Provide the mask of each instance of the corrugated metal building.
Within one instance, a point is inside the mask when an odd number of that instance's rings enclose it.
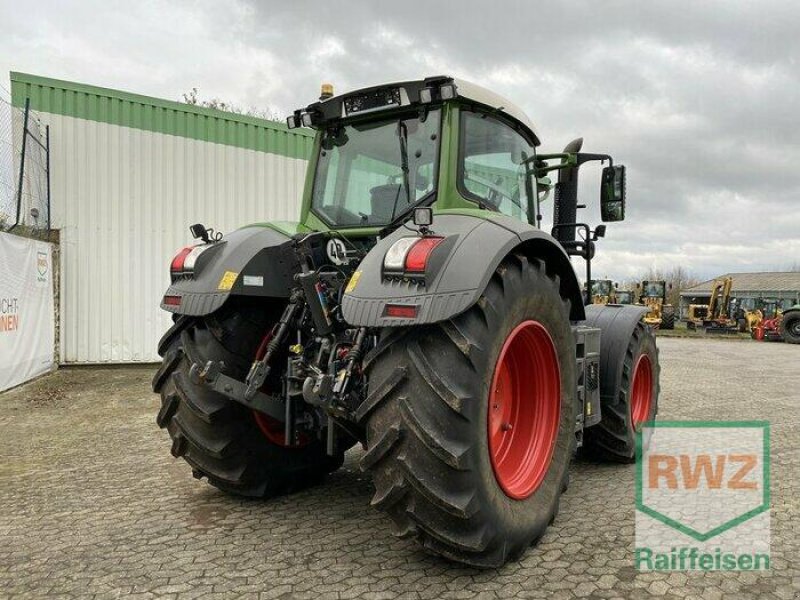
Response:
[[[800,272],[749,272],[747,273],[729,273],[721,275],[716,279],[731,277],[732,281],[731,299],[735,298],[742,303],[743,307],[750,309],[755,308],[755,301],[761,299],[777,300],[784,309],[794,305],[800,302]],[[708,304],[710,299],[713,280],[709,280],[680,291],[681,300],[680,313],[682,317],[686,315],[690,304]]]
[[[168,283],[168,264],[177,250],[191,240],[187,226],[198,221],[224,233],[255,220],[296,220],[313,137],[308,130],[289,130],[282,124],[120,91],[11,72],[12,102],[23,107],[26,97],[50,127],[51,153],[52,225],[61,231],[60,350],[62,363],[138,362],[157,360],[156,342],[172,321],[159,307],[159,300]]]

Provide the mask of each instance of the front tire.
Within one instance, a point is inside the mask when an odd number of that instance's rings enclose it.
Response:
[[[258,311],[248,310],[247,304],[233,304],[208,318],[179,322],[166,334],[160,348],[164,353],[163,363],[153,379],[153,390],[161,395],[161,407],[156,419],[158,425],[168,431],[172,441],[172,455],[186,459],[196,478],[206,477],[212,486],[229,493],[251,497],[266,497],[295,490],[320,482],[326,474],[337,469],[343,463],[343,454],[331,458],[326,454],[324,444],[315,438],[300,446],[282,446],[252,411],[203,385],[194,383],[188,375],[192,363],[205,364],[207,360],[224,361],[226,374],[243,380],[268,324]]]
[[[560,296],[558,276],[548,275],[543,262],[513,254],[499,266],[477,304],[465,313],[443,323],[388,331],[367,362],[369,395],[356,414],[367,424],[367,451],[361,462],[362,469],[371,473],[376,491],[372,504],[392,517],[400,536],[416,536],[427,550],[456,561],[480,567],[496,567],[522,554],[527,547],[538,540],[557,514],[560,495],[566,488],[569,464],[575,447],[574,422],[575,367],[574,344],[569,319],[569,302]],[[538,429],[528,424],[541,421],[545,426]],[[529,418],[513,420],[515,412]]]
[[[593,458],[614,462],[630,463],[635,461],[636,447],[636,435],[644,423],[655,420],[658,410],[660,366],[658,360],[658,351],[653,330],[643,323],[639,321],[630,337],[623,361],[622,380],[610,401],[604,401],[601,407],[601,422],[585,430],[583,454]],[[612,376],[613,368],[608,375]]]

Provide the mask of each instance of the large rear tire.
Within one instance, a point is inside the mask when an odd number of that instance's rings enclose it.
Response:
[[[392,517],[399,536],[416,536],[427,550],[456,561],[480,567],[496,567],[520,555],[541,536],[557,514],[560,495],[567,487],[568,467],[575,448],[575,354],[569,318],[569,302],[560,295],[558,276],[547,274],[544,263],[513,254],[498,267],[477,305],[454,319],[433,325],[386,331],[376,350],[366,359],[370,394],[356,413],[367,425],[367,449],[360,466],[371,473],[376,491],[372,504]]]
[[[603,402],[601,408],[601,422],[585,430],[583,454],[592,458],[624,463],[635,462],[636,436],[643,423],[655,420],[658,409],[660,368],[655,338],[652,328],[639,321],[632,334],[624,357],[621,382],[611,402]]]
[[[193,363],[205,364],[207,360],[224,361],[226,375],[242,379],[246,376],[250,363],[268,326],[262,306],[259,310],[245,302],[231,304],[208,318],[188,321],[182,320],[166,334],[160,348],[164,353],[164,360],[153,381],[153,390],[161,395],[161,408],[156,419],[159,427],[167,429],[172,440],[172,455],[185,458],[196,478],[206,477],[211,485],[223,491],[243,496],[262,497],[292,491],[321,481],[325,475],[341,466],[344,456],[327,457],[324,445],[316,439],[308,440],[297,446],[288,446],[275,443],[276,437],[266,426],[264,420],[250,410],[205,386],[193,383],[189,377],[189,369]]]
[[[786,343],[795,344],[800,344],[800,310],[794,310],[784,314],[781,323],[781,335]]]
[[[660,326],[660,329],[665,330],[674,330],[675,326],[675,316],[674,312],[665,312],[662,314],[662,318]]]

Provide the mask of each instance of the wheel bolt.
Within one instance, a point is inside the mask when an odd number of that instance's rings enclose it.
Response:
[[[501,426],[502,431],[508,431],[512,430],[513,427],[511,423],[505,422],[507,423],[503,423]]]

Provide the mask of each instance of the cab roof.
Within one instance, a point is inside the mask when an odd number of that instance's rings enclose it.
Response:
[[[353,104],[357,103],[361,114],[424,104],[419,93],[428,89],[433,90],[433,102],[453,100],[457,99],[488,108],[505,115],[523,126],[532,133],[536,144],[541,142],[536,128],[533,123],[521,108],[506,98],[472,82],[447,76],[435,76],[419,80],[388,83],[359,89],[330,97],[308,105],[306,109],[295,111],[294,116],[299,121],[304,112],[310,115],[312,127],[340,119],[348,118],[356,115]],[[455,98],[442,98],[439,90],[451,84],[455,90]],[[363,106],[370,108],[359,108]]]

